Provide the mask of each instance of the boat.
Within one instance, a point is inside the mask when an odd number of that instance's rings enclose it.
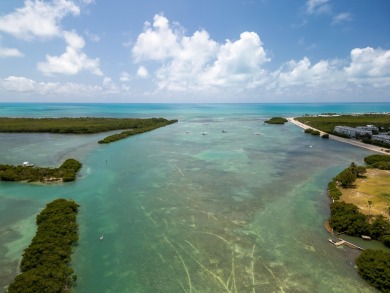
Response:
[[[22,166],[25,167],[32,167],[35,165],[31,163],[30,163],[27,161],[26,161],[22,163]]]
[[[102,240],[104,240],[102,239],[104,238],[102,234],[99,239]]]
[[[202,135],[207,135],[208,133],[207,132],[203,132]]]
[[[222,130],[222,133],[226,133],[228,131],[226,130]]]

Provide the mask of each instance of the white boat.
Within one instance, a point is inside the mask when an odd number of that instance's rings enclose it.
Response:
[[[99,239],[102,240],[104,240],[102,239],[104,238],[102,234]]]
[[[207,132],[203,132],[202,135],[207,135],[208,133]]]
[[[27,161],[26,161],[22,163],[22,166],[25,167],[32,167],[35,165],[31,163],[30,163]]]

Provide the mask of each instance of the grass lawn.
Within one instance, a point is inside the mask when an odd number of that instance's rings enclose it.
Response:
[[[356,180],[354,188],[340,188],[342,195],[340,200],[356,205],[363,214],[379,215],[381,214],[390,220],[389,210],[390,204],[390,170],[367,169],[366,178],[359,178]],[[369,210],[368,201],[372,202],[371,208]]]

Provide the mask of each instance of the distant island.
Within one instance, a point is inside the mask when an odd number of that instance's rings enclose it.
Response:
[[[0,117],[0,132],[7,133],[48,133],[71,134],[88,134],[106,132],[116,130],[126,130],[119,134],[116,134],[99,141],[99,143],[107,143],[122,139],[134,134],[138,134],[153,130],[177,122],[177,120],[169,120],[162,118],[99,118],[91,117],[69,118],[20,118]]]
[[[8,286],[8,293],[29,292],[71,292],[72,287],[77,278],[73,270],[70,266],[72,250],[73,247],[78,240],[78,225],[76,219],[79,206],[74,200],[58,199],[48,203],[36,218],[37,231],[29,246],[24,251],[20,265],[21,274],[18,274],[13,282]]]
[[[264,123],[271,124],[284,124],[289,121],[285,118],[281,117],[272,117],[271,119],[264,121]]]
[[[36,167],[32,164],[25,161],[22,165],[14,165],[0,164],[0,181],[14,181],[37,182],[47,183],[52,182],[68,182],[76,180],[76,175],[82,166],[80,162],[74,159],[68,159],[58,168]]]

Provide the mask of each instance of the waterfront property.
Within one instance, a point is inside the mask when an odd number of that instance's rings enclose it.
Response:
[[[378,128],[372,125],[368,125],[366,126],[351,127],[345,126],[335,126],[334,131],[336,133],[344,135],[349,137],[350,138],[354,138],[358,137],[367,136],[371,137],[373,134],[373,132],[378,132],[379,130]]]
[[[390,135],[388,134],[381,134],[377,135],[372,135],[372,140],[375,141],[387,144],[390,144]]]

